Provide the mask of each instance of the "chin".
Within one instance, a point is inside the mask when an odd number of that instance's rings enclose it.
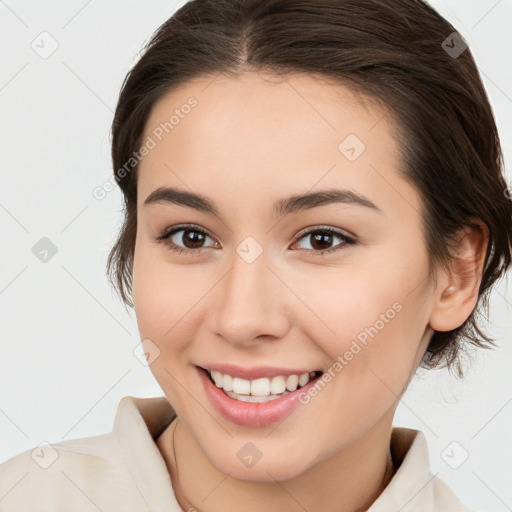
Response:
[[[274,482],[276,480],[283,481],[294,478],[298,476],[309,468],[302,457],[300,461],[289,459],[285,453],[273,453],[271,458],[265,459],[264,453],[259,460],[251,465],[250,463],[244,464],[235,454],[235,459],[231,457],[227,458],[225,452],[220,454],[220,458],[210,458],[210,460],[219,470],[233,478],[246,481]]]
[[[299,476],[303,471],[297,468],[290,468],[287,462],[285,466],[282,462],[274,465],[270,464],[265,464],[261,461],[251,468],[237,468],[234,470],[229,468],[229,466],[223,471],[231,477],[241,480],[256,482],[256,481],[265,482],[285,481]]]

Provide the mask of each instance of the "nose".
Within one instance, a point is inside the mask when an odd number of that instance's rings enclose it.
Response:
[[[268,262],[263,253],[256,260],[249,263],[234,252],[231,268],[217,286],[214,302],[213,327],[216,334],[232,345],[240,348],[254,345],[254,341],[258,338],[262,340],[273,340],[284,337],[291,325],[290,300],[294,297],[275,271],[269,267]]]

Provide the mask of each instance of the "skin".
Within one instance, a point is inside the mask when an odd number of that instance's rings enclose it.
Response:
[[[346,86],[330,84],[308,75],[277,77],[249,71],[238,77],[202,77],[174,89],[154,105],[143,138],[193,96],[199,104],[141,161],[138,180],[138,224],[133,271],[133,298],[141,339],[149,338],[161,352],[149,367],[178,415],[157,440],[181,508],[205,511],[366,510],[384,490],[395,472],[390,452],[392,421],[399,400],[422,359],[434,330],[451,330],[462,324],[475,307],[487,240],[479,230],[461,232],[461,252],[451,271],[437,270],[437,286],[428,283],[427,255],[421,227],[420,196],[398,173],[400,162],[393,121],[382,106],[353,94]],[[248,366],[264,365],[328,370],[365,328],[371,326],[398,301],[402,308],[308,404],[301,404],[280,423],[254,429],[230,423],[217,412],[206,396],[193,364],[227,362]],[[332,187],[350,189],[371,199],[383,214],[355,204],[333,203],[278,218],[272,216],[272,204],[280,198]],[[207,196],[217,204],[223,219],[193,209],[163,202],[144,207],[144,199],[159,186],[173,186]],[[193,223],[209,234],[202,244],[191,245],[181,230],[168,241],[154,241],[166,228],[183,223]],[[319,226],[330,226],[356,239],[356,245],[348,245],[336,234],[323,246],[315,245],[312,236],[297,236],[302,230]],[[355,161],[349,161],[337,147],[350,132],[357,135],[367,148]],[[249,235],[261,245],[262,254],[249,265],[235,249]],[[238,450],[251,441],[263,455],[250,469],[237,458]],[[167,247],[171,242],[190,251],[178,255]],[[339,249],[327,254],[313,255],[317,247]]]

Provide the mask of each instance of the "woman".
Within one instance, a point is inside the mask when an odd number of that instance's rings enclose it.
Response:
[[[125,397],[120,403],[112,433],[45,446],[15,456],[0,467],[0,510],[194,510],[212,512],[221,510],[468,511],[444,482],[430,473],[426,441],[422,431],[392,426],[395,409],[418,367],[448,367],[463,377],[460,356],[466,344],[487,348],[494,342],[481,332],[475,318],[495,283],[511,266],[512,207],[503,176],[500,144],[492,112],[469,49],[451,25],[420,0],[375,1],[205,0],[188,2],[159,28],[123,84],[112,127],[113,174],[125,197],[125,221],[107,266],[124,302],[135,309],[145,357],[165,396],[148,399]]]

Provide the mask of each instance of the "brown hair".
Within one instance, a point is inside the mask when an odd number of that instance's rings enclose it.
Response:
[[[424,368],[457,367],[457,377],[464,377],[459,358],[463,340],[477,347],[492,348],[496,342],[481,331],[476,321],[483,307],[488,314],[488,295],[492,286],[510,267],[512,242],[512,203],[503,174],[503,161],[498,133],[490,104],[471,53],[452,25],[422,0],[195,0],[187,3],[157,29],[123,83],[112,124],[112,158],[115,177],[124,195],[124,223],[108,258],[107,274],[125,304],[133,307],[131,278],[137,225],[137,160],[132,157],[140,146],[145,125],[152,107],[161,97],[189,79],[223,72],[235,75],[251,70],[268,71],[280,74],[303,72],[330,78],[386,105],[398,124],[398,141],[403,162],[402,176],[415,186],[422,200],[422,220],[431,273],[439,265],[450,269],[451,248],[456,246],[456,233],[462,226],[473,225],[472,218],[481,219],[489,229],[486,266],[483,270],[478,302],[468,319],[455,330],[434,333],[422,363]],[[457,55],[448,48],[458,48]]]

